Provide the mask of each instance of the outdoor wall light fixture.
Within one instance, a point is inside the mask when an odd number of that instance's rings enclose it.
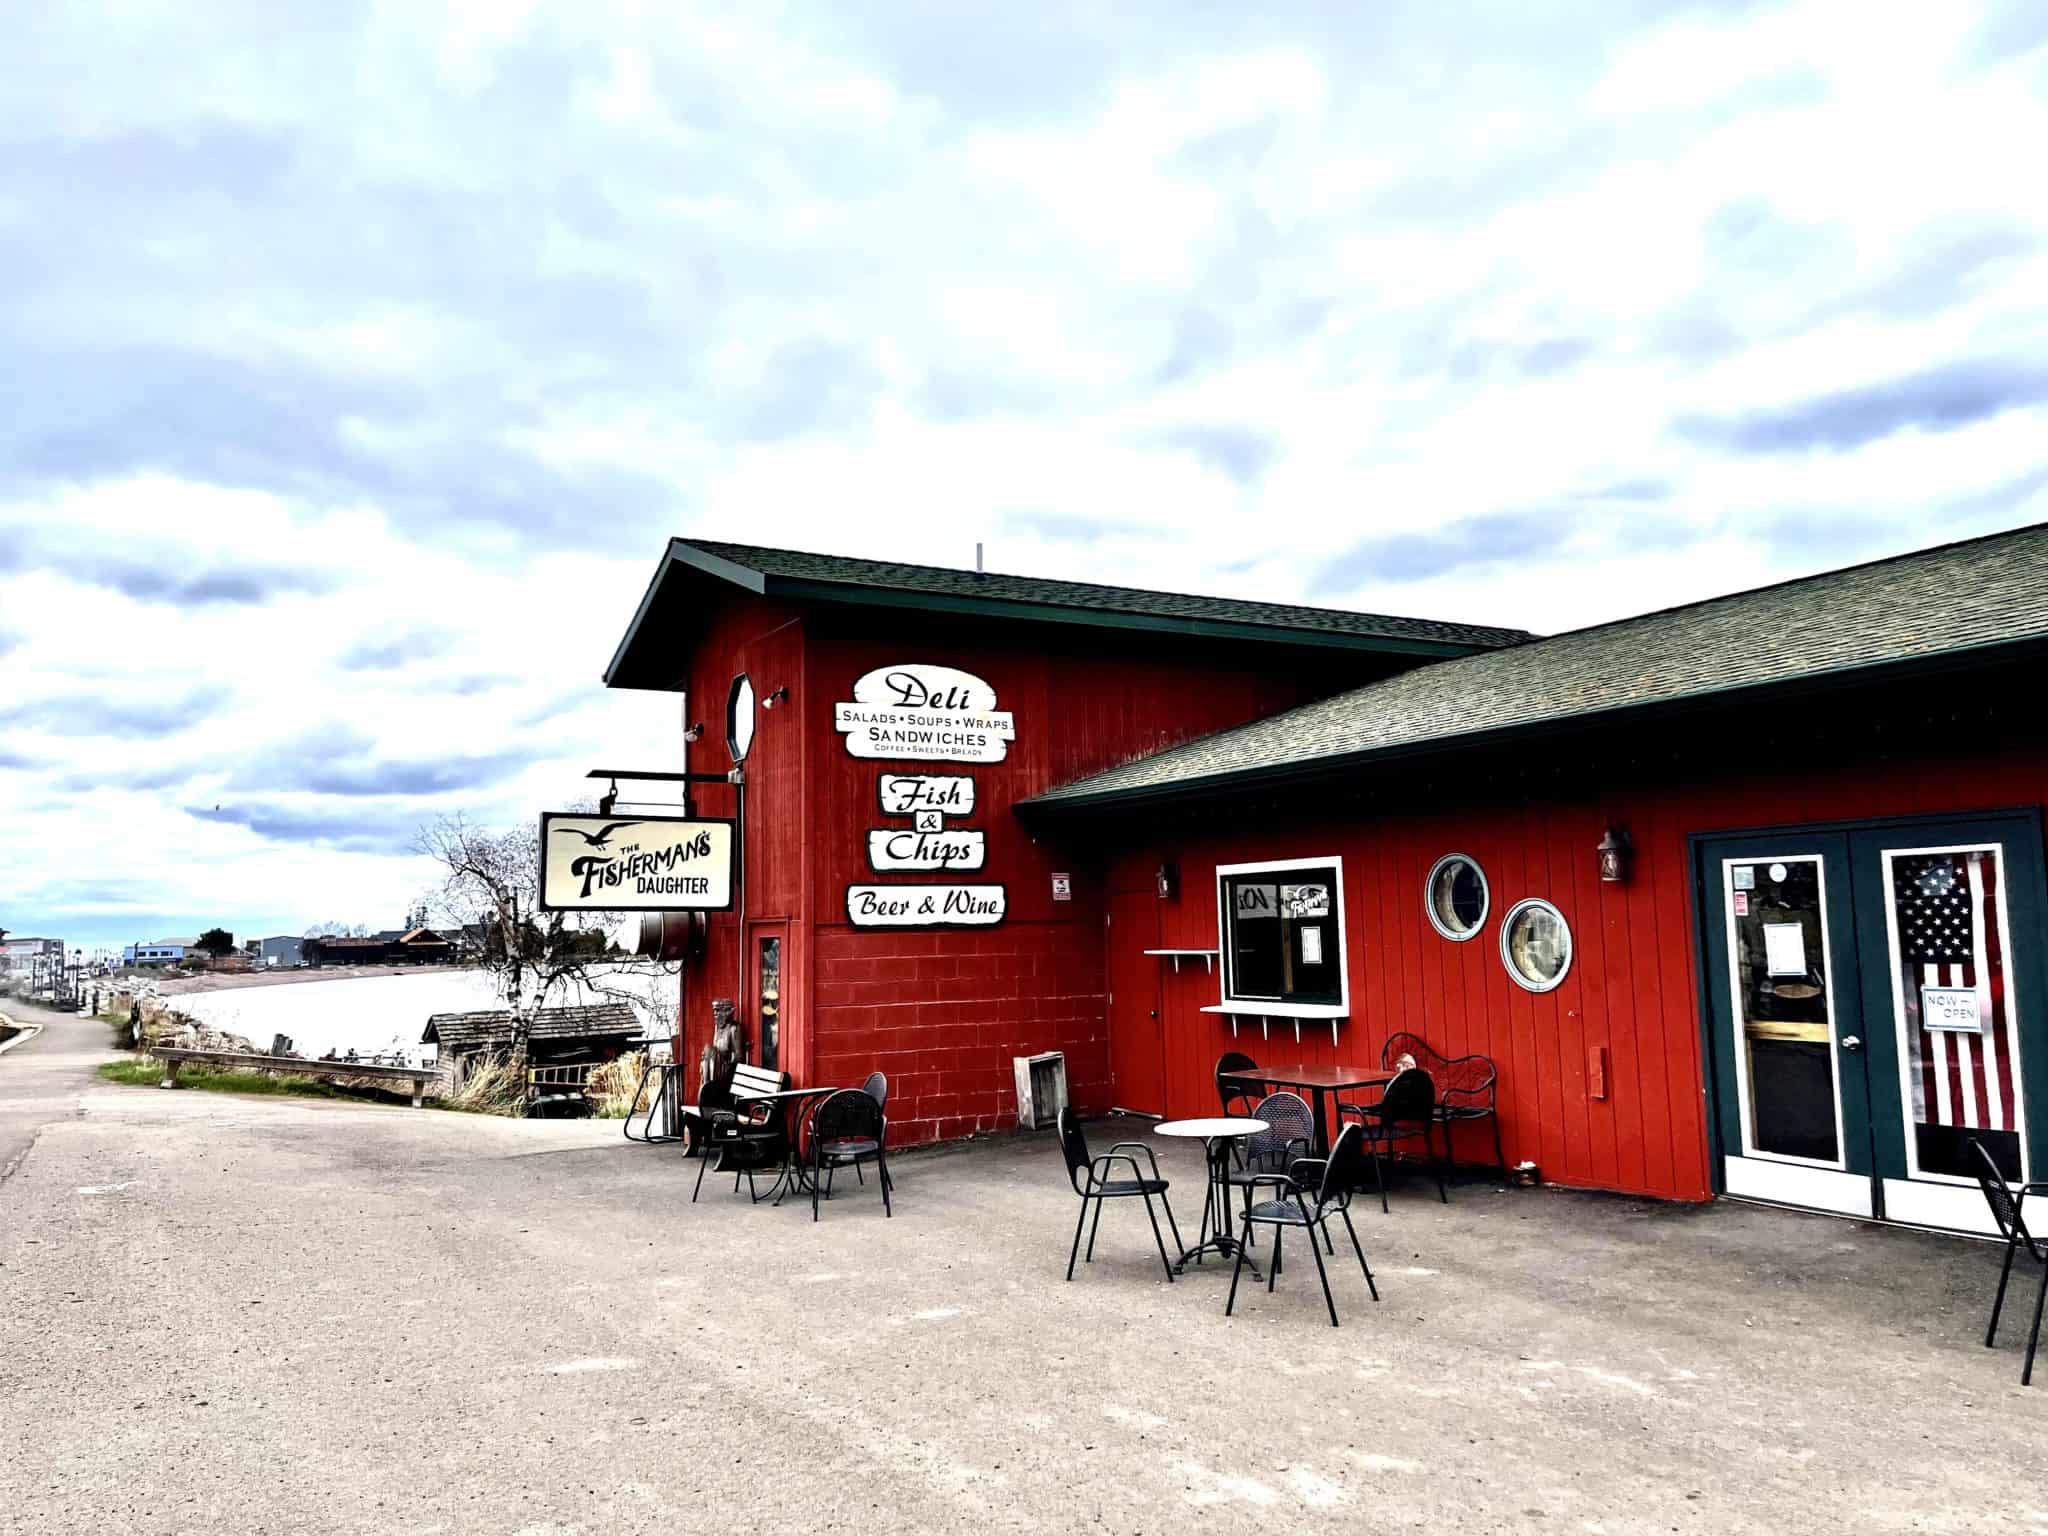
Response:
[[[683,732],[683,740],[687,742],[695,742],[703,736],[704,727],[700,721],[689,725]]]
[[[1170,900],[1174,898],[1178,884],[1178,870],[1172,862],[1162,862],[1156,872],[1156,889],[1159,900]]]
[[[763,701],[763,708],[772,709],[779,703],[787,702],[789,695],[788,687],[784,686],[775,689],[768,694]]]
[[[1625,881],[1632,850],[1626,829],[1611,826],[1606,829],[1597,849],[1600,879],[1606,883],[1620,883]]]

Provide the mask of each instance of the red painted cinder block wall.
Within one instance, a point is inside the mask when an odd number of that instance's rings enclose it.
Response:
[[[1014,1057],[1049,1051],[1065,1053],[1070,1100],[1085,1111],[1109,1105],[1102,882],[1063,853],[1040,846],[1011,812],[1016,800],[1138,754],[1283,708],[1404,664],[1369,654],[1326,656],[1289,647],[1232,645],[1062,626],[817,608],[806,612],[803,722],[808,744],[800,815],[807,830],[809,968],[800,978],[805,1082],[858,1084],[874,1069],[889,1075],[890,1140],[900,1146],[1015,1126]],[[876,667],[924,662],[960,668],[989,682],[1017,730],[1003,763],[855,759],[833,722],[833,705],[851,698],[855,679]],[[986,866],[972,873],[884,874],[868,866],[867,832],[894,823],[879,813],[877,783],[883,773],[964,774],[975,780],[975,811],[948,824],[986,833]],[[909,885],[952,880],[1005,886],[1007,915],[997,927],[906,931],[855,928],[846,920],[845,891],[850,884]],[[1050,879],[1057,871],[1074,875],[1071,900],[1054,901]]]
[[[812,1016],[817,1037],[816,1068],[820,1081],[857,1083],[878,1069],[890,1080],[889,1110],[891,1141],[910,1144],[1002,1129],[1015,1125],[1012,1058],[1051,1049],[1065,1053],[1071,1095],[1078,1104],[1101,1104],[1109,1093],[1100,946],[1077,924],[1014,923],[986,933],[869,934],[840,926],[819,930]]]
[[[760,1059],[760,1002],[753,970],[763,935],[782,935],[780,1066],[802,1085],[858,1085],[875,1069],[888,1074],[891,1143],[901,1146],[1014,1126],[1014,1057],[1055,1050],[1065,1054],[1070,1100],[1089,1112],[1110,1106],[1102,882],[1093,860],[1040,846],[1011,808],[1053,784],[1412,665],[1411,658],[828,604],[781,605],[736,592],[697,615],[698,631],[676,658],[690,719],[705,724],[690,766],[724,770],[723,707],[733,676],[747,671],[761,697],[786,689],[773,710],[762,709],[746,770],[745,911],[711,917],[706,952],[683,977],[678,1036],[688,1084],[708,1036],[713,998],[732,997],[755,1060]],[[854,758],[834,723],[834,708],[868,670],[909,662],[957,667],[983,678],[1015,718],[1016,736],[1001,764]],[[970,873],[878,873],[868,865],[867,832],[901,822],[880,814],[877,783],[883,773],[965,774],[975,781],[975,810],[948,823],[986,833],[986,867]],[[847,922],[844,891],[851,884],[907,885],[953,881],[1004,885],[1008,914],[995,928],[858,929]],[[707,785],[694,795],[703,814],[733,815],[739,798],[729,786]],[[1053,873],[1073,874],[1071,900],[1052,899]]]

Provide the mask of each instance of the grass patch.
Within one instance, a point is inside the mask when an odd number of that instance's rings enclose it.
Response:
[[[410,1096],[342,1085],[293,1073],[271,1073],[245,1069],[212,1069],[188,1063],[181,1067],[178,1080],[182,1087],[218,1092],[340,1100],[384,1104],[410,1104]],[[163,1064],[150,1057],[132,1057],[104,1063],[97,1069],[100,1079],[129,1086],[156,1086],[162,1080]]]

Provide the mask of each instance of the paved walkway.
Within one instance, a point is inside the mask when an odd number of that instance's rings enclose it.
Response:
[[[692,1208],[689,1166],[672,1150],[625,1146],[614,1124],[521,1123],[401,1109],[117,1088],[89,1080],[88,1025],[72,1025],[0,1061],[0,1136],[41,1125],[0,1199],[0,1531],[518,1532],[897,1531],[2019,1531],[2048,1528],[2048,1386],[2020,1389],[2017,1350],[1978,1343],[1998,1258],[1990,1247],[1730,1205],[1689,1211],[1605,1198],[1459,1187],[1447,1209],[1413,1187],[1359,1217],[1386,1299],[1374,1308],[1346,1254],[1332,1269],[1345,1327],[1329,1329],[1304,1250],[1271,1296],[1249,1288],[1226,1321],[1221,1268],[1163,1285],[1141,1210],[1110,1209],[1094,1265],[1061,1282],[1074,1208],[1052,1145],[1041,1137],[901,1157],[896,1219],[856,1186],[813,1226],[807,1210],[752,1208],[712,1182]],[[1196,1153],[1164,1145],[1185,1228],[1199,1208]]]

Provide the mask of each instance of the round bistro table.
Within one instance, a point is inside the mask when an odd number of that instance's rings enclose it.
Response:
[[[1152,1128],[1155,1135],[1174,1138],[1200,1139],[1204,1144],[1207,1167],[1207,1188],[1199,1242],[1183,1251],[1175,1270],[1182,1273],[1190,1261],[1200,1262],[1207,1251],[1215,1251],[1220,1258],[1235,1258],[1241,1243],[1230,1231],[1229,1156],[1231,1143],[1270,1128],[1265,1120],[1248,1117],[1203,1117],[1159,1122]],[[1245,1264],[1258,1272],[1248,1257]]]

